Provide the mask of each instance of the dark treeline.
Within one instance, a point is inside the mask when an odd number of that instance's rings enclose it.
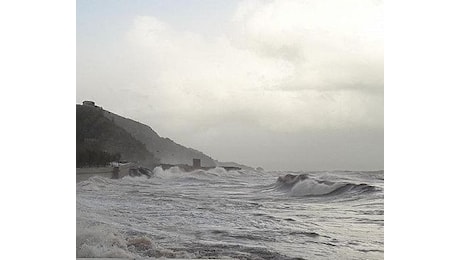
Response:
[[[120,161],[121,157],[120,153],[112,154],[104,151],[87,149],[82,149],[78,151],[77,150],[76,159],[76,166],[80,168],[81,167],[86,167],[105,166],[114,161]]]
[[[105,117],[102,110],[96,107],[77,105],[76,114],[76,167],[89,167],[104,166],[113,161],[148,162],[149,160],[155,162],[156,158],[147,150],[144,144],[137,140],[125,130],[117,125],[111,120]]]

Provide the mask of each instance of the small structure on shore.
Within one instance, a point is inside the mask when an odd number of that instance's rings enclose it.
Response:
[[[118,179],[120,178],[119,175],[120,170],[118,165],[114,166],[113,165],[112,176],[111,178],[114,179]]]
[[[201,168],[201,160],[199,159],[193,158],[193,168],[197,169]]]

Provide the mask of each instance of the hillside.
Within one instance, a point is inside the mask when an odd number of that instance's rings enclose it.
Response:
[[[90,166],[101,166],[107,164],[108,162],[117,160],[137,162],[144,166],[151,167],[159,162],[151,152],[149,152],[143,143],[136,139],[127,131],[117,125],[112,121],[106,118],[102,109],[96,107],[81,105],[77,105],[76,110],[76,133],[77,167]]]
[[[174,142],[173,140],[159,136],[152,128],[146,125],[102,109],[90,101],[85,105],[77,105],[77,149],[82,146],[86,148],[92,142],[96,142],[98,149],[108,151],[111,153],[121,153],[122,160],[127,160],[146,161],[150,164],[156,163],[171,164],[186,164],[191,165],[194,158],[201,159],[201,165],[205,167],[211,167],[216,166],[215,161],[209,156],[197,150],[183,146]],[[86,138],[86,142],[82,141]]]
[[[185,147],[174,142],[173,140],[159,136],[152,128],[146,125],[124,117],[118,115],[108,111],[103,110],[103,113],[106,118],[113,122],[118,126],[124,129],[136,139],[145,145],[148,151],[153,154],[157,158],[159,158],[160,162],[166,164],[187,164],[191,165],[193,158],[201,159],[201,165],[210,167],[216,165],[215,161],[210,157],[201,152],[191,148]]]

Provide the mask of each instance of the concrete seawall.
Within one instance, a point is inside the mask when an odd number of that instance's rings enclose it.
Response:
[[[88,179],[93,176],[99,176],[107,178],[111,178],[116,177],[116,173],[114,177],[114,167],[110,166],[106,166],[108,167],[96,167],[80,168],[76,168],[76,181],[77,183]],[[119,165],[118,178],[122,178],[127,175],[129,175],[129,170],[132,165],[133,164],[128,163],[128,164]]]

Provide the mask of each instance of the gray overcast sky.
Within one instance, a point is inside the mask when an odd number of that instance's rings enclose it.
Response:
[[[77,102],[93,100],[106,109],[149,125],[162,136],[168,137],[186,146],[195,148],[221,161],[233,161],[274,170],[329,170],[338,169],[361,170],[383,169],[384,98],[383,61],[383,2],[374,0],[259,1],[114,1],[77,0]]]

